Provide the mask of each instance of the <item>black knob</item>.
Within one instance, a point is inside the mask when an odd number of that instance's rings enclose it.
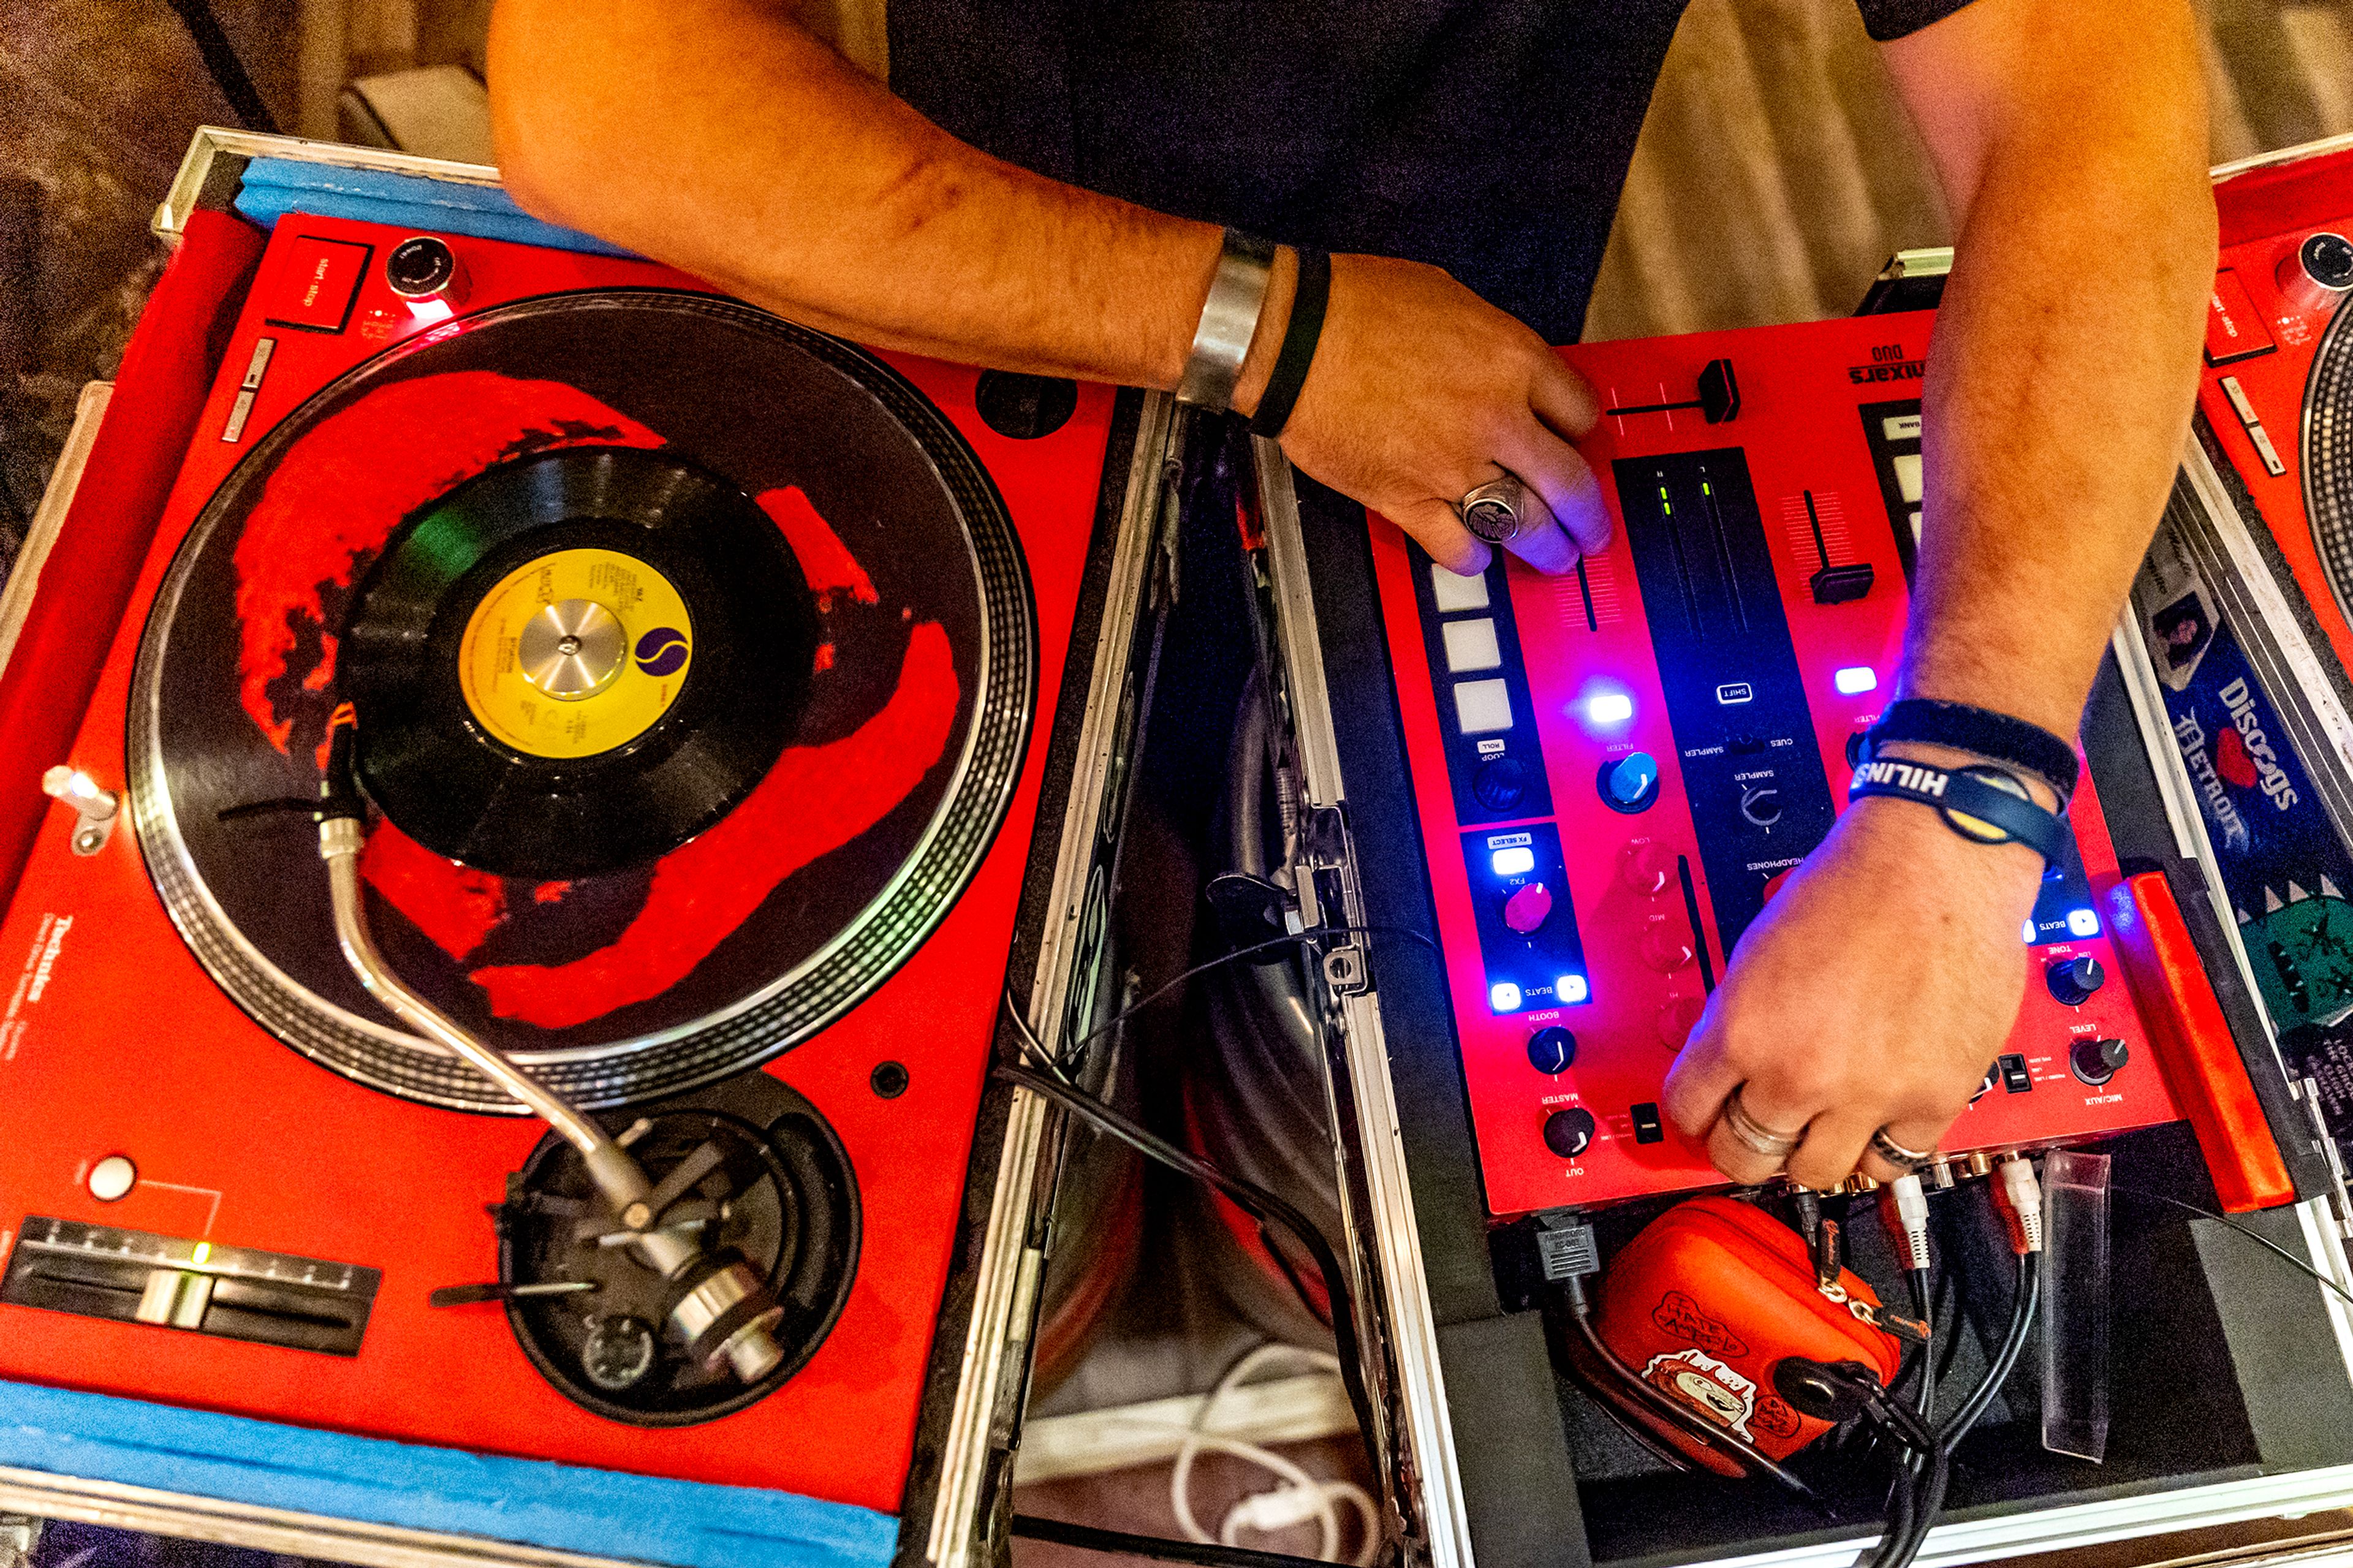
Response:
[[[2298,259],[2304,270],[2315,282],[2327,289],[2336,290],[2353,289],[2353,244],[2343,236],[2323,232],[2309,237],[2299,248]]]
[[[2052,962],[2046,972],[2046,983],[2051,993],[2063,1005],[2078,1006],[2100,989],[2105,980],[2104,967],[2089,955]]]
[[[1769,827],[1780,819],[1783,808],[1779,801],[1778,789],[1772,786],[1750,786],[1744,789],[1739,808],[1746,818],[1757,826]]]
[[[1491,758],[1481,763],[1472,775],[1472,791],[1478,803],[1488,811],[1503,814],[1511,812],[1519,805],[1526,792],[1528,781],[1528,766],[1517,759],[1507,755]]]
[[[1589,1147],[1597,1123],[1591,1113],[1580,1108],[1572,1108],[1554,1112],[1546,1118],[1543,1131],[1544,1140],[1552,1152],[1565,1159],[1575,1158]]]
[[[393,248],[385,262],[386,281],[396,292],[409,298],[425,298],[439,292],[448,286],[456,273],[456,259],[448,244],[437,237],[422,236],[406,239]]]
[[[1526,1048],[1530,1062],[1540,1072],[1556,1074],[1565,1070],[1576,1058],[1577,1044],[1574,1035],[1565,1027],[1552,1026],[1537,1029],[1529,1038]]]
[[[2116,1038],[2078,1039],[2071,1048],[2071,1068],[2078,1079],[2088,1085],[2097,1087],[2106,1084],[2130,1059],[2126,1042]]]

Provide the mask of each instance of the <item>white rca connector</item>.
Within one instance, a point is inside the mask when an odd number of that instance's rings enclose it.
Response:
[[[1924,1270],[1933,1267],[1929,1241],[1928,1215],[1923,1181],[1917,1173],[1908,1173],[1889,1184],[1882,1200],[1883,1212],[1892,1212],[1893,1216],[1888,1228],[1901,1256],[1899,1260],[1907,1270]]]
[[[2015,1154],[2003,1159],[1995,1169],[1999,1204],[2010,1230],[2012,1249],[2021,1256],[2044,1249],[2044,1227],[2042,1194],[2030,1158]]]

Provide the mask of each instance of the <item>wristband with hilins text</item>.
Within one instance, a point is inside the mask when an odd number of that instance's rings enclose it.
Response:
[[[1970,841],[1989,846],[2018,842],[2036,851],[2050,868],[2067,863],[2073,837],[2062,817],[2036,804],[2023,781],[2002,769],[1984,764],[1948,769],[1899,759],[1866,756],[1857,766],[1849,790],[1850,799],[1873,797],[1907,800],[1930,806],[1954,833]]]

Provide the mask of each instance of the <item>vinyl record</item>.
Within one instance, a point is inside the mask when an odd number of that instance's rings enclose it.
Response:
[[[355,706],[361,778],[370,796],[402,831],[435,853],[507,878],[582,879],[650,862],[707,828],[746,796],[782,751],[806,701],[817,646],[816,614],[807,581],[777,526],[736,486],[677,458],[632,448],[585,447],[509,461],[469,481],[401,527],[360,586],[340,642],[339,688]]]
[[[337,952],[315,829],[304,815],[237,808],[317,793],[329,717],[348,693],[360,715],[365,783],[382,810],[360,862],[379,947],[407,983],[586,1107],[629,1105],[728,1077],[807,1037],[869,994],[927,937],[975,873],[1009,803],[1029,737],[1036,663],[1028,578],[1005,506],[962,436],[907,379],[864,351],[712,295],[603,289],[523,300],[450,321],[349,371],[263,435],[193,523],[150,609],[129,712],[131,809],[151,876],[192,951],[241,1007],[293,1047],[364,1083],[429,1103],[513,1115],[522,1109],[459,1060],[408,1033],[364,993]]]

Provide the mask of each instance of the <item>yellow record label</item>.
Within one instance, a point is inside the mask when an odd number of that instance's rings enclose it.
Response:
[[[471,714],[497,741],[530,755],[565,759],[589,756],[625,745],[649,729],[674,703],[692,662],[693,629],[683,600],[666,578],[633,556],[596,547],[555,552],[516,569],[492,588],[470,616],[460,644],[459,674],[462,694]]]

